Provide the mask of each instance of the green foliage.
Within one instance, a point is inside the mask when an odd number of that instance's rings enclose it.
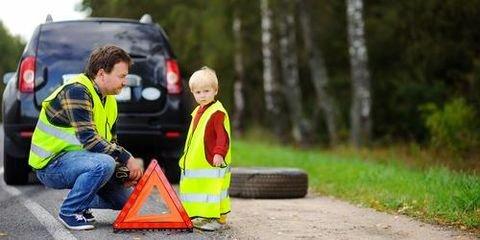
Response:
[[[24,44],[19,36],[15,37],[10,34],[4,26],[0,20],[0,53],[3,55],[0,58],[0,92],[3,95],[4,86],[3,81],[3,75],[8,72],[11,72],[16,70],[19,58],[24,47]],[[0,120],[2,119],[1,112],[0,113]],[[0,97],[0,105],[2,100]]]
[[[477,27],[480,23],[480,0],[426,0],[396,1],[364,0],[365,35],[368,54],[368,66],[372,77],[373,117],[374,136],[377,140],[400,141],[404,139],[425,142],[429,132],[423,121],[418,106],[430,102],[439,105],[456,96],[464,96],[467,101],[480,106],[480,44],[480,32]],[[147,12],[166,30],[179,61],[183,77],[188,78],[193,71],[204,65],[208,65],[217,70],[220,80],[220,98],[232,111],[234,70],[233,65],[233,49],[232,16],[234,10],[240,13],[243,23],[244,44],[243,54],[245,65],[246,127],[265,125],[262,69],[260,1],[223,0],[203,1],[171,0],[115,0],[103,1],[83,0],[83,6],[90,9],[93,17],[124,17],[138,19]],[[311,22],[315,43],[322,52],[330,80],[327,88],[340,107],[341,122],[348,122],[351,99],[350,68],[347,37],[345,1],[331,0],[318,1],[306,0],[311,8]],[[311,115],[316,105],[314,88],[311,83],[306,51],[303,46],[301,28],[297,27],[299,66],[302,91],[307,113]],[[279,19],[277,10],[282,7],[282,1],[270,0],[273,11],[274,30]],[[340,129],[347,134],[348,129]]]
[[[475,111],[472,107],[467,104],[465,100],[461,98],[458,98],[446,103],[443,109],[438,108],[435,104],[431,103],[423,105],[421,108],[425,116],[425,124],[429,131],[431,138],[430,140],[433,147],[439,150],[447,150],[454,153],[460,154],[465,153],[478,147],[478,143],[479,137],[477,128],[478,124]]]
[[[400,137],[422,141],[426,139],[428,130],[424,128],[423,121],[418,109],[419,105],[430,102],[441,104],[455,96],[462,95],[470,102],[479,102],[474,86],[478,86],[479,76],[474,64],[478,58],[478,41],[480,32],[474,29],[480,23],[480,19],[476,16],[480,13],[480,1],[456,0],[437,1],[433,0],[413,1],[389,1],[365,0],[366,39],[369,53],[369,65],[372,72],[372,78],[374,91],[373,111],[375,124],[374,129],[376,137],[392,136],[396,139]]]
[[[444,168],[430,168],[423,170],[410,169],[402,165],[403,159],[395,159],[379,160],[387,164],[379,163],[375,161],[366,161],[357,154],[346,156],[334,153],[328,153],[317,150],[300,150],[289,147],[281,147],[276,144],[267,144],[256,141],[248,141],[235,139],[232,146],[234,155],[233,166],[240,166],[298,167],[308,172],[310,187],[323,195],[330,195],[384,211],[394,212],[420,218],[428,221],[465,226],[472,229],[480,227],[480,183],[480,177],[466,174],[453,172]]]
[[[22,51],[24,46],[24,44],[20,38],[21,37],[15,37],[10,34],[4,26],[0,20],[0,52],[2,53],[2,57],[0,59],[0,74],[3,80],[3,74],[7,72],[15,71]]]

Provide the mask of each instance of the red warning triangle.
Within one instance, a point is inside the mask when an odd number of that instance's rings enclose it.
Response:
[[[150,164],[129,198],[127,202],[117,217],[113,225],[114,231],[121,230],[150,229],[182,229],[193,230],[193,225],[174,190],[161,170],[156,160],[153,158]],[[158,214],[154,214],[138,215],[141,207],[151,194],[155,187],[158,191],[160,196],[164,201],[168,211],[166,213]]]

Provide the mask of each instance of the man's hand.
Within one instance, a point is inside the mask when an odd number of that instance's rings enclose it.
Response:
[[[217,154],[215,154],[213,160],[213,165],[217,167],[223,166],[221,165],[224,163],[224,159],[221,155]]]
[[[138,162],[135,158],[131,157],[130,157],[127,162],[127,167],[130,171],[129,180],[126,182],[135,181],[135,183],[139,181],[143,174],[143,170]]]

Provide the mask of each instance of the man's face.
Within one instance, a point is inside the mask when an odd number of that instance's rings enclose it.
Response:
[[[129,67],[127,63],[123,62],[119,62],[114,65],[110,74],[101,69],[99,71],[100,78],[102,83],[101,86],[99,85],[100,90],[104,96],[107,95],[118,95],[127,82],[126,77],[128,75],[128,71]]]
[[[210,86],[199,86],[192,89],[192,94],[193,94],[196,101],[196,102],[202,106],[204,106],[212,102],[217,93],[217,90]]]

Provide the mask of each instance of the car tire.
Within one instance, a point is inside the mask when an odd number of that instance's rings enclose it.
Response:
[[[29,170],[28,164],[26,159],[15,158],[11,156],[10,156],[4,151],[3,157],[4,159],[4,179],[7,185],[24,185],[28,183],[28,175],[30,171]]]
[[[305,196],[308,191],[308,175],[302,170],[294,168],[233,168],[232,171],[229,193],[231,197],[246,198],[274,199],[295,198],[300,198]]]
[[[169,182],[173,184],[179,183],[180,179],[180,172],[181,174],[180,168],[178,164],[178,159],[166,159],[165,164],[164,162],[165,174]]]

